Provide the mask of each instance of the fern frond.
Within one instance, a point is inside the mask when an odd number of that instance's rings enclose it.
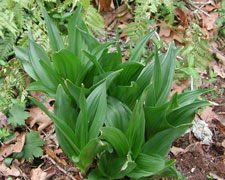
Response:
[[[15,42],[15,38],[10,34],[9,34],[7,35],[6,35],[2,43],[0,43],[0,60],[5,60],[7,59],[9,54],[13,48],[13,46]]]
[[[156,14],[158,13],[160,9],[159,7],[162,6],[166,8],[168,12],[168,14],[164,19],[168,21],[168,23],[172,24],[174,20],[174,13],[175,7],[174,0],[136,0],[136,8],[134,12],[135,12],[134,22],[130,24],[122,29],[128,35],[132,41],[137,42],[137,40],[141,38],[149,29],[149,20],[151,19],[152,13]]]
[[[88,28],[91,33],[94,33],[98,35],[103,35],[104,33],[104,20],[103,18],[97,11],[93,6],[89,6],[85,11],[83,17],[84,21]]]
[[[18,29],[14,21],[14,13],[12,11],[6,10],[4,12],[0,12],[0,31],[4,32],[5,29],[9,31],[8,32],[12,33],[16,38],[16,34]],[[5,38],[3,37],[2,37],[3,39]]]
[[[52,2],[56,3],[57,0],[43,0],[46,2]]]
[[[58,12],[63,13],[61,12],[65,11],[65,9],[66,9],[73,4],[73,0],[65,0],[62,2],[61,3],[57,8]]]
[[[144,23],[140,23],[134,22],[132,23],[131,23],[121,29],[128,35],[128,36],[133,42],[137,42],[140,38],[144,36],[147,29],[147,25]]]
[[[198,72],[204,72],[207,67],[208,69],[208,62],[212,60],[213,60],[212,54],[211,54],[209,46],[209,40],[205,38],[204,37],[200,27],[196,24],[192,23],[191,22],[188,34],[191,34],[191,38],[184,40],[186,41],[186,45],[184,49],[181,52],[181,56],[184,56],[182,57],[187,58],[191,56],[193,61],[193,68],[197,69]],[[183,68],[187,67],[185,65],[183,66],[182,65],[181,70],[177,70],[175,74],[175,78],[179,79],[183,79],[188,78],[187,73],[186,75],[183,71],[182,73],[182,68],[185,67]],[[196,81],[199,79],[195,79],[195,81]],[[197,87],[197,83],[195,82],[196,84]]]
[[[90,6],[90,0],[78,0],[81,5],[82,5],[84,9],[88,9]]]
[[[25,80],[24,73],[21,69],[21,65],[20,62],[15,59],[13,59],[8,62],[8,67],[4,67],[0,72],[0,77],[4,77],[3,81],[1,82],[0,95],[0,112],[7,113],[11,104],[12,104],[12,100],[16,98],[18,102],[23,102],[25,98],[27,95],[27,93],[25,89]]]

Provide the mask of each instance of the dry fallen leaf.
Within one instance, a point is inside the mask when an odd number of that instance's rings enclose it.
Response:
[[[115,9],[114,5],[113,0],[99,0],[98,7],[98,11],[101,12],[101,11],[110,12],[114,10]]]
[[[216,53],[216,57],[222,61],[223,65],[225,65],[225,56],[221,54],[218,52]]]
[[[172,83],[171,94],[170,92],[170,97],[172,97],[172,96],[176,91],[179,95],[180,94],[182,93],[184,89],[188,88],[189,84],[190,86],[190,82],[187,78],[186,80],[181,80],[179,84],[175,82]]]
[[[184,27],[187,28],[188,27],[188,23],[187,14],[183,11],[180,9],[176,8],[175,10],[175,14],[178,18],[180,20],[180,24]]]
[[[46,148],[45,149],[45,153],[47,154],[53,159],[59,163],[65,166],[67,165],[66,161],[63,159],[61,159],[58,157],[57,156],[54,152],[55,151],[50,150],[52,149]]]
[[[223,140],[221,145],[225,148],[225,139]]]
[[[225,134],[225,115],[216,114],[215,117],[214,121],[216,125],[221,131],[222,132]]]
[[[186,153],[186,149],[185,151],[184,149],[173,146],[172,147],[170,150],[174,155],[175,156],[176,156],[180,153]]]
[[[208,31],[209,30],[214,30],[212,29],[217,28],[216,21],[218,17],[218,12],[212,12],[211,14],[210,12],[210,17],[209,17],[202,13],[200,13],[202,17],[202,27],[206,27]]]
[[[222,78],[225,78],[225,66],[221,64],[217,64],[219,65],[214,65],[213,67],[214,73],[215,73]]]
[[[34,169],[31,170],[31,175],[30,173],[31,177],[31,180],[47,180],[47,173],[43,171],[42,170],[39,166],[38,168]]]
[[[38,124],[39,125],[38,130],[39,131],[43,130],[44,129],[53,123],[51,119],[38,107],[34,107],[30,109],[29,108],[30,113],[30,117],[27,120],[27,122],[31,128],[36,124]],[[51,107],[49,103],[45,103],[46,106],[50,112],[53,112],[53,107]]]
[[[173,39],[178,41],[179,43],[183,43],[184,35],[184,33],[180,32],[173,31]]]
[[[204,10],[208,12],[209,12],[215,9],[216,7],[212,5],[209,5],[209,4],[205,6]]]
[[[201,144],[198,142],[191,144],[185,148],[185,151],[188,152],[198,152],[202,155],[204,155],[204,150],[203,152],[202,144]]]
[[[20,171],[15,167],[12,165],[11,164],[10,168],[7,167],[3,161],[0,165],[0,175],[2,176],[9,177],[7,176],[12,176],[17,177],[21,175]]]
[[[111,23],[112,25],[112,22],[116,19],[117,15],[112,13],[108,13],[103,15],[104,19],[105,28],[106,27],[108,27]]]
[[[201,112],[201,117],[203,121],[208,122],[212,120],[212,118],[213,120],[215,116],[215,112],[214,112],[212,107],[208,106],[206,106],[206,109]]]
[[[176,28],[176,31],[179,32],[183,32],[183,34],[186,30],[182,25],[178,25]]]
[[[7,157],[13,153],[18,153],[22,151],[25,141],[26,134],[24,132],[20,134],[17,134],[15,138],[4,144],[0,147],[0,161],[4,160],[5,157]]]
[[[164,22],[163,22],[159,24],[160,29],[159,34],[160,38],[161,37],[165,36],[163,37],[169,37],[171,33],[171,30],[169,26],[167,26],[169,25]]]

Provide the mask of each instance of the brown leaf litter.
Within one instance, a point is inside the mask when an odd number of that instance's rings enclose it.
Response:
[[[26,135],[25,132],[20,133],[22,134],[16,133],[15,137],[11,140],[3,144],[2,145],[0,148],[0,161],[4,160],[4,158],[5,158],[12,154],[13,153],[17,153],[21,152],[25,143],[25,139]]]

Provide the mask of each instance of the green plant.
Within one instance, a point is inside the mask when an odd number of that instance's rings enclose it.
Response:
[[[0,87],[1,85],[0,92],[0,112],[5,113],[3,114],[8,114],[9,111],[11,107],[15,104],[22,104],[25,99],[27,95],[27,91],[25,89],[25,83],[24,72],[21,68],[21,64],[18,60],[14,59],[12,59],[7,63],[3,61],[3,65],[1,70],[0,71]]]
[[[23,104],[15,104],[11,107],[9,111],[10,113],[8,120],[8,124],[11,124],[13,128],[20,126],[24,126],[25,124],[25,120],[29,117],[29,113],[25,111],[25,103],[21,103]]]
[[[223,27],[225,26],[225,1],[223,0],[221,0],[221,4],[222,8],[220,9],[218,9],[219,15],[219,16],[216,22],[217,26],[218,29],[216,34],[216,38],[218,38],[218,34],[219,36],[220,34],[221,38],[225,38],[225,31]],[[225,46],[223,43],[223,47]]]
[[[158,54],[158,49],[156,48],[154,59],[151,63],[142,61],[142,50],[147,42],[154,32],[150,32],[139,41],[127,62],[122,63],[121,50],[118,43],[118,32],[116,42],[108,42],[100,45],[93,37],[88,34],[88,30],[80,16],[81,7],[78,7],[69,21],[68,30],[68,46],[65,45],[56,27],[44,9],[44,13],[53,55],[50,59],[43,48],[35,42],[31,34],[29,34],[29,48],[19,47],[15,49],[17,56],[23,64],[25,70],[35,81],[26,89],[34,91],[42,91],[55,98],[54,113],[49,112],[45,106],[37,100],[31,97],[29,98],[42,109],[54,122],[56,130],[56,135],[60,145],[69,157],[85,176],[93,160],[97,157],[97,167],[88,176],[88,180],[111,179],[118,179],[127,176],[131,179],[144,179],[166,177],[184,178],[175,168],[175,160],[169,160],[165,159],[174,140],[185,132],[191,125],[196,109],[209,103],[197,98],[208,90],[203,90],[188,92],[178,95],[176,92],[168,102],[175,66],[175,58],[180,50],[175,48],[172,42],[166,54]],[[108,47],[114,43],[117,43],[117,51],[108,53]]]
[[[80,4],[84,7],[83,18],[90,32],[100,35],[103,35],[104,22],[103,18],[97,11],[94,7],[90,5],[90,0],[82,0],[78,1],[70,0],[59,1],[53,0],[20,0],[22,1],[14,0],[1,0],[0,3],[0,60],[7,60],[8,57],[13,54],[13,45],[16,44],[22,46],[27,46],[28,42],[28,29],[32,26],[33,34],[34,38],[43,46],[47,49],[49,49],[48,44],[48,40],[47,31],[43,19],[43,15],[41,9],[42,5],[55,17],[54,21],[58,26],[62,27],[61,31],[63,32],[63,28],[66,24],[67,17],[71,15],[71,13],[76,5]]]
[[[222,89],[219,89],[217,94],[221,96],[222,97],[224,92],[224,88],[220,88]]]
[[[181,51],[180,55],[186,59],[179,61],[178,60],[176,64],[177,70],[176,69],[175,79],[177,80],[186,79],[192,76],[194,80],[194,84],[196,88],[198,87],[199,73],[203,72],[204,71],[208,68],[208,62],[213,60],[212,54],[209,49],[209,41],[208,39],[204,37],[204,33],[203,33],[198,25],[194,23],[190,23],[190,27],[186,34],[187,34],[187,38],[183,40],[186,44],[185,48]]]
[[[8,133],[6,128],[0,128],[0,144],[7,141],[8,140],[14,137],[14,133],[10,131]]]
[[[44,143],[43,139],[41,138],[39,138],[39,133],[38,131],[34,132],[35,131],[30,131],[30,132],[26,134],[26,142],[23,148],[22,153],[22,158],[23,158],[28,161],[33,161],[34,157],[39,157],[43,155],[43,149],[42,151],[41,147]]]
[[[147,33],[152,25],[154,21],[156,21],[160,18],[162,17],[168,24],[173,24],[174,22],[174,16],[175,8],[180,6],[183,7],[182,2],[183,1],[173,0],[136,0],[135,3],[134,18],[134,22],[129,24],[122,29],[130,38],[135,43]]]
[[[210,77],[208,81],[208,82],[212,83],[217,81],[216,76],[217,76],[216,72],[215,74],[211,68],[209,70],[209,77]]]

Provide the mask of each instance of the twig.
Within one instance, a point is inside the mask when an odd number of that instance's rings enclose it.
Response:
[[[160,40],[160,38],[159,34],[155,31],[155,35],[158,40]]]
[[[191,77],[191,91],[195,90],[194,89],[194,80],[193,76],[189,76]]]
[[[49,160],[62,172],[66,175],[70,177],[72,180],[76,180],[76,178],[74,177],[69,173],[57,164],[58,163],[54,161],[50,156],[46,155],[42,157],[45,157]]]
[[[207,5],[212,3],[210,2],[192,2],[193,4],[200,5]]]
[[[201,7],[196,6],[191,0],[189,0],[188,3],[199,11],[200,11],[207,16],[210,17],[210,15],[208,13],[201,9],[203,6],[204,8],[204,5]]]

